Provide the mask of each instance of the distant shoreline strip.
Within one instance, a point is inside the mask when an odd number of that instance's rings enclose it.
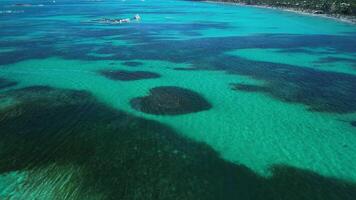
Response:
[[[303,15],[321,17],[335,20],[352,24],[356,24],[356,16],[350,16],[331,14],[325,14],[327,13],[321,14],[314,14],[313,12],[317,11],[315,10],[311,10],[301,9],[289,7],[283,7],[264,5],[251,5],[242,3],[230,2],[216,1],[210,0],[206,0],[208,1],[201,1],[204,2],[209,3],[224,4],[233,5],[244,6],[261,8],[272,9],[295,13]]]

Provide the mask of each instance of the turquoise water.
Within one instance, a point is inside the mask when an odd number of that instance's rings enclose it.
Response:
[[[54,3],[49,1],[27,1],[44,6],[11,6],[14,1],[1,1],[0,10],[17,12],[0,12],[0,117],[1,123],[0,166],[0,199],[90,199],[138,199],[269,199],[264,193],[272,194],[271,199],[352,199],[356,193],[356,55],[356,26],[334,20],[275,10],[250,7],[174,0],[118,1],[58,1]],[[136,78],[129,81],[105,77],[98,72],[102,70],[132,72],[150,72],[160,75],[154,78]],[[200,110],[198,99],[189,101],[189,93],[172,89],[173,97],[163,92],[156,99],[150,89],[171,86],[191,90],[211,105]],[[157,152],[148,155],[155,145],[168,147],[176,155],[181,147],[186,152],[180,159],[168,160],[155,157]],[[105,128],[120,124],[117,133],[134,133],[158,135],[153,143],[143,144],[135,136],[121,138]],[[104,18],[122,18],[131,17],[138,13],[143,19],[127,24],[102,24],[93,20]],[[161,114],[146,112],[144,106],[134,107],[131,99],[140,98],[150,100],[153,95],[151,107],[162,106]],[[164,106],[183,106],[186,98],[191,110],[177,114],[164,114]],[[136,143],[143,152],[127,162],[123,162]],[[94,100],[84,95],[82,103],[72,92],[79,90],[88,93]],[[82,108],[80,114],[65,108],[69,104]],[[89,148],[82,146],[81,140],[90,142],[93,134],[96,138]],[[33,86],[48,86],[50,91],[39,89],[20,90]],[[96,184],[85,179],[86,173],[95,175]],[[216,185],[210,195],[204,196],[210,183]],[[116,121],[108,112],[122,112]],[[62,152],[71,152],[59,158],[52,148]],[[232,165],[242,171],[226,170],[225,165]],[[163,140],[161,136],[172,132],[171,140]],[[184,159],[191,155],[193,159],[186,166]],[[95,159],[85,153],[94,149]],[[234,186],[235,176],[244,180]],[[169,133],[164,132],[165,128],[153,129],[157,126],[169,127]],[[60,133],[64,135],[54,140],[51,135]],[[144,127],[131,132],[130,126]],[[172,173],[177,171],[178,177],[170,179]],[[74,133],[84,133],[77,137],[71,138]],[[65,146],[71,140],[79,143]],[[100,160],[104,167],[92,160]],[[149,171],[161,168],[163,164],[165,170]],[[121,116],[131,116],[123,121]],[[56,116],[64,116],[63,122]],[[110,144],[117,139],[118,145]],[[91,111],[90,105],[98,110]],[[191,193],[186,188],[193,188]]]

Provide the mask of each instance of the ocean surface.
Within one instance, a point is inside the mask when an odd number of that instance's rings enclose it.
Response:
[[[112,199],[271,199],[350,200],[356,197],[356,26],[335,20],[276,10],[242,6],[174,0],[115,0],[91,1],[87,0],[21,1],[0,0],[0,199],[15,200],[83,199],[87,200]],[[138,13],[142,20],[119,24],[105,19],[132,18]]]

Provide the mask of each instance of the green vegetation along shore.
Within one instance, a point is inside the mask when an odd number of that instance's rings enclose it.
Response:
[[[325,15],[337,18],[346,19],[346,20],[356,22],[356,0],[211,0],[216,2],[239,3],[237,4],[253,5],[271,7],[286,9],[289,9],[300,12],[315,14]]]

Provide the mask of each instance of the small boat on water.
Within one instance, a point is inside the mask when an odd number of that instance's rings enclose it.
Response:
[[[13,6],[20,7],[41,7],[45,5],[41,4],[35,4],[21,3],[15,3],[17,4],[13,4]]]
[[[132,21],[140,21],[141,19],[140,15],[136,14],[134,17],[130,18],[123,18],[117,19],[103,18],[95,20],[92,20],[100,23],[102,23],[117,24],[126,23],[130,23]]]

